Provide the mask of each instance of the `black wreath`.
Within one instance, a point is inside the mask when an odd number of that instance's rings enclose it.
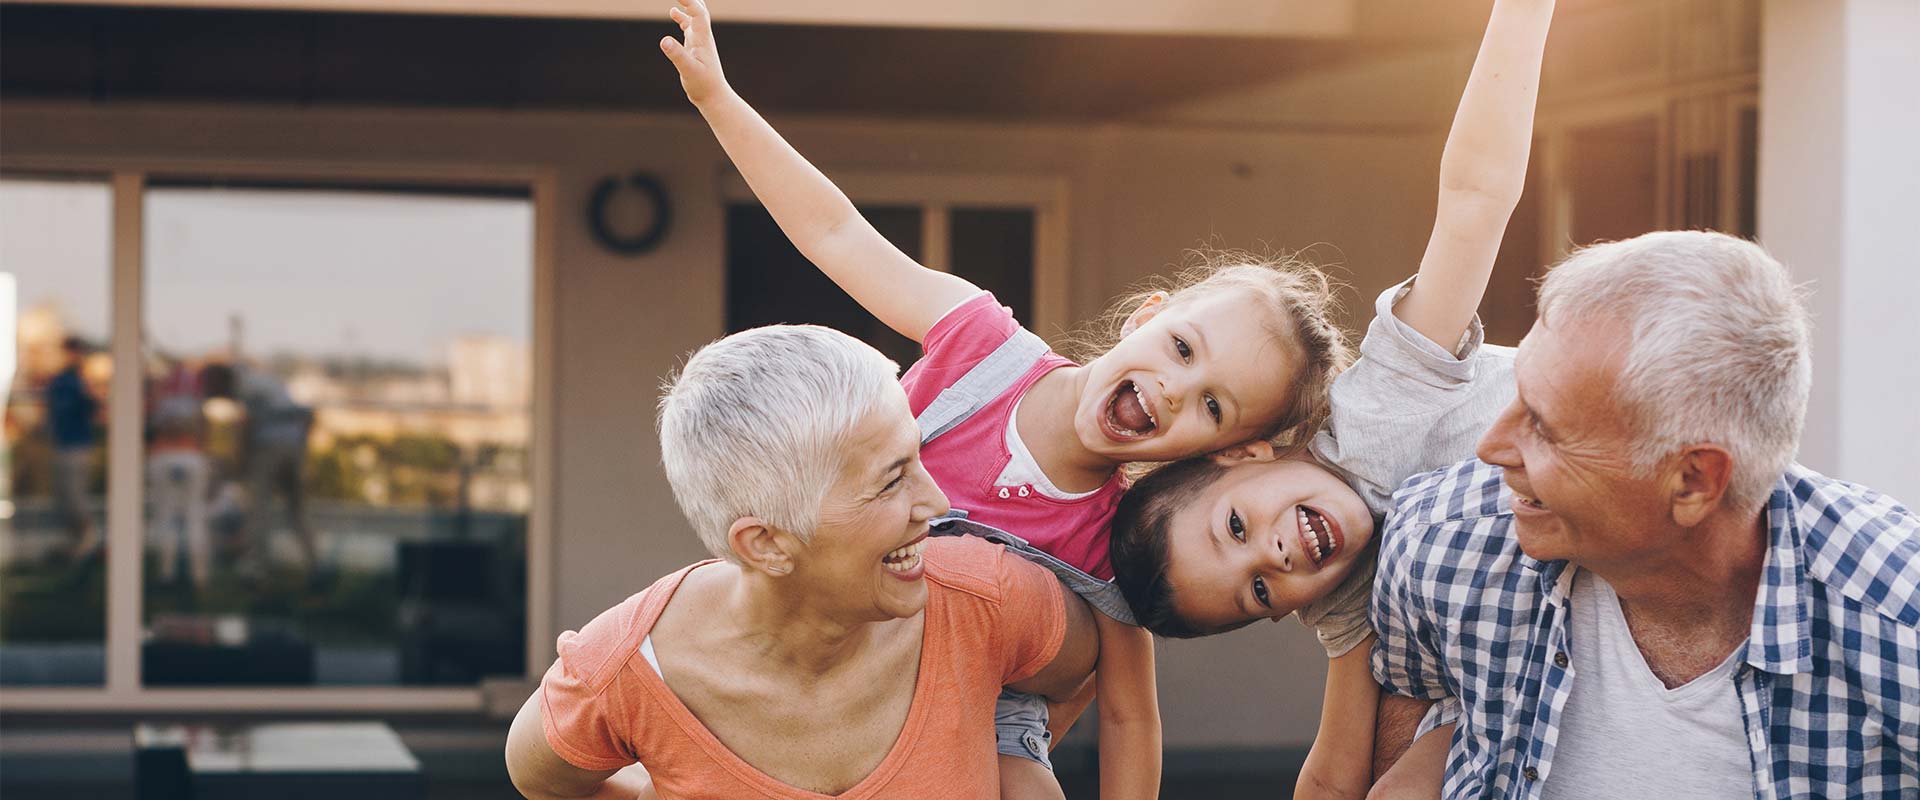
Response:
[[[667,194],[661,184],[649,174],[636,172],[626,177],[624,184],[641,192],[651,201],[654,211],[652,224],[643,231],[634,235],[624,235],[614,230],[606,215],[607,207],[614,195],[622,186],[622,181],[614,176],[605,177],[597,183],[591,195],[588,210],[588,221],[595,240],[602,246],[615,253],[632,256],[646,253],[656,248],[665,238],[671,218],[671,210]]]

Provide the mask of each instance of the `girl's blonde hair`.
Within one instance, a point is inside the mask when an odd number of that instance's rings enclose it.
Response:
[[[1189,251],[1183,268],[1171,275],[1150,277],[1113,302],[1104,313],[1069,335],[1063,351],[1083,365],[1105,354],[1118,343],[1126,320],[1155,293],[1167,293],[1166,308],[1225,291],[1245,291],[1260,299],[1260,306],[1270,311],[1267,323],[1274,336],[1292,344],[1302,356],[1300,369],[1291,382],[1291,402],[1276,424],[1263,435],[1284,453],[1302,452],[1328,415],[1328,392],[1333,379],[1351,363],[1352,355],[1345,333],[1333,320],[1338,313],[1338,284],[1319,268],[1293,254],[1265,255],[1242,250],[1202,248]]]

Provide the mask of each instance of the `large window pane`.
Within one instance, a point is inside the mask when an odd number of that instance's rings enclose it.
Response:
[[[886,327],[816,268],[790,242],[766,210],[754,202],[729,205],[726,220],[728,329],[733,332],[761,325],[785,323],[826,325],[862,339],[905,367],[920,358],[920,346]],[[948,265],[952,272],[991,292],[1025,324],[1031,326],[1033,275],[1035,255],[1036,212],[1028,206],[962,207],[945,209],[949,238]],[[862,206],[859,211],[885,238],[912,258],[921,258],[926,233],[922,228],[926,209],[918,205]]]
[[[1035,213],[1031,208],[954,208],[949,211],[951,252],[950,265],[953,272],[992,292],[1002,305],[1009,307],[1023,324],[1031,327],[1033,276],[1035,249]]]
[[[814,266],[794,247],[764,207],[756,203],[735,203],[727,208],[726,239],[728,331],[737,331],[769,324],[816,324],[831,327],[864,340],[903,366],[919,358],[919,345],[883,325]],[[861,206],[860,213],[893,244],[911,257],[918,258],[922,247],[922,213],[918,206]]]
[[[0,329],[11,341],[0,347],[0,376],[6,381],[4,445],[0,445],[0,685],[101,685],[104,681],[104,576],[106,408],[109,375],[111,191],[104,181],[11,177],[0,180]]]
[[[146,197],[147,441],[145,475],[148,509],[143,676],[146,684],[472,684],[484,675],[524,673],[526,528],[530,504],[532,204],[524,195],[270,187],[159,186]]]

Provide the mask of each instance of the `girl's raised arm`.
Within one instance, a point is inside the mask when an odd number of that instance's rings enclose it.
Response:
[[[1441,162],[1438,207],[1434,228],[1420,265],[1416,284],[1396,308],[1397,317],[1442,347],[1452,351],[1466,331],[1484,294],[1504,232],[1524,188],[1543,53],[1554,5],[1553,0],[1497,0],[1450,131]]]
[[[678,70],[685,91],[743,177],[799,251],[867,310],[892,329],[919,342],[942,314],[979,290],[961,277],[926,269],[889,242],[862,217],[844,193],[791,146],[726,83],[714,42],[710,16],[704,0],[679,0],[669,14],[682,30],[684,43],[666,36],[659,45]]]

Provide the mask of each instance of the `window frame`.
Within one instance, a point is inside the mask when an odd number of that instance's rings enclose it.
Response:
[[[1732,231],[1738,227],[1738,205],[1729,201],[1738,198],[1739,178],[1737,127],[1740,110],[1759,110],[1757,74],[1739,73],[1728,77],[1682,83],[1620,95],[1585,93],[1573,98],[1559,98],[1536,114],[1534,146],[1542,150],[1542,203],[1539,263],[1553,265],[1571,252],[1571,203],[1566,175],[1571,137],[1582,128],[1642,120],[1653,120],[1657,129],[1655,216],[1661,226],[1671,227],[1679,224],[1675,188],[1679,148],[1675,142],[1676,104],[1688,101],[1717,103],[1723,134],[1714,144],[1723,164],[1718,185],[1722,200],[1717,222],[1720,230]]]
[[[534,210],[531,291],[532,374],[530,472],[532,499],[527,529],[526,674],[487,679],[468,687],[338,686],[247,688],[180,688],[144,686],[140,672],[143,604],[144,506],[143,381],[139,370],[115,369],[109,387],[107,558],[106,681],[102,687],[0,687],[0,713],[231,712],[485,712],[511,694],[516,707],[526,685],[540,675],[553,655],[554,469],[555,257],[558,181],[552,168],[527,165],[405,164],[305,161],[28,157],[0,156],[0,175],[105,178],[111,192],[110,292],[111,354],[114,364],[141,364],[144,305],[144,203],[149,183],[168,181],[282,182],[318,187],[360,188],[393,184],[430,188],[512,187],[526,191]]]

